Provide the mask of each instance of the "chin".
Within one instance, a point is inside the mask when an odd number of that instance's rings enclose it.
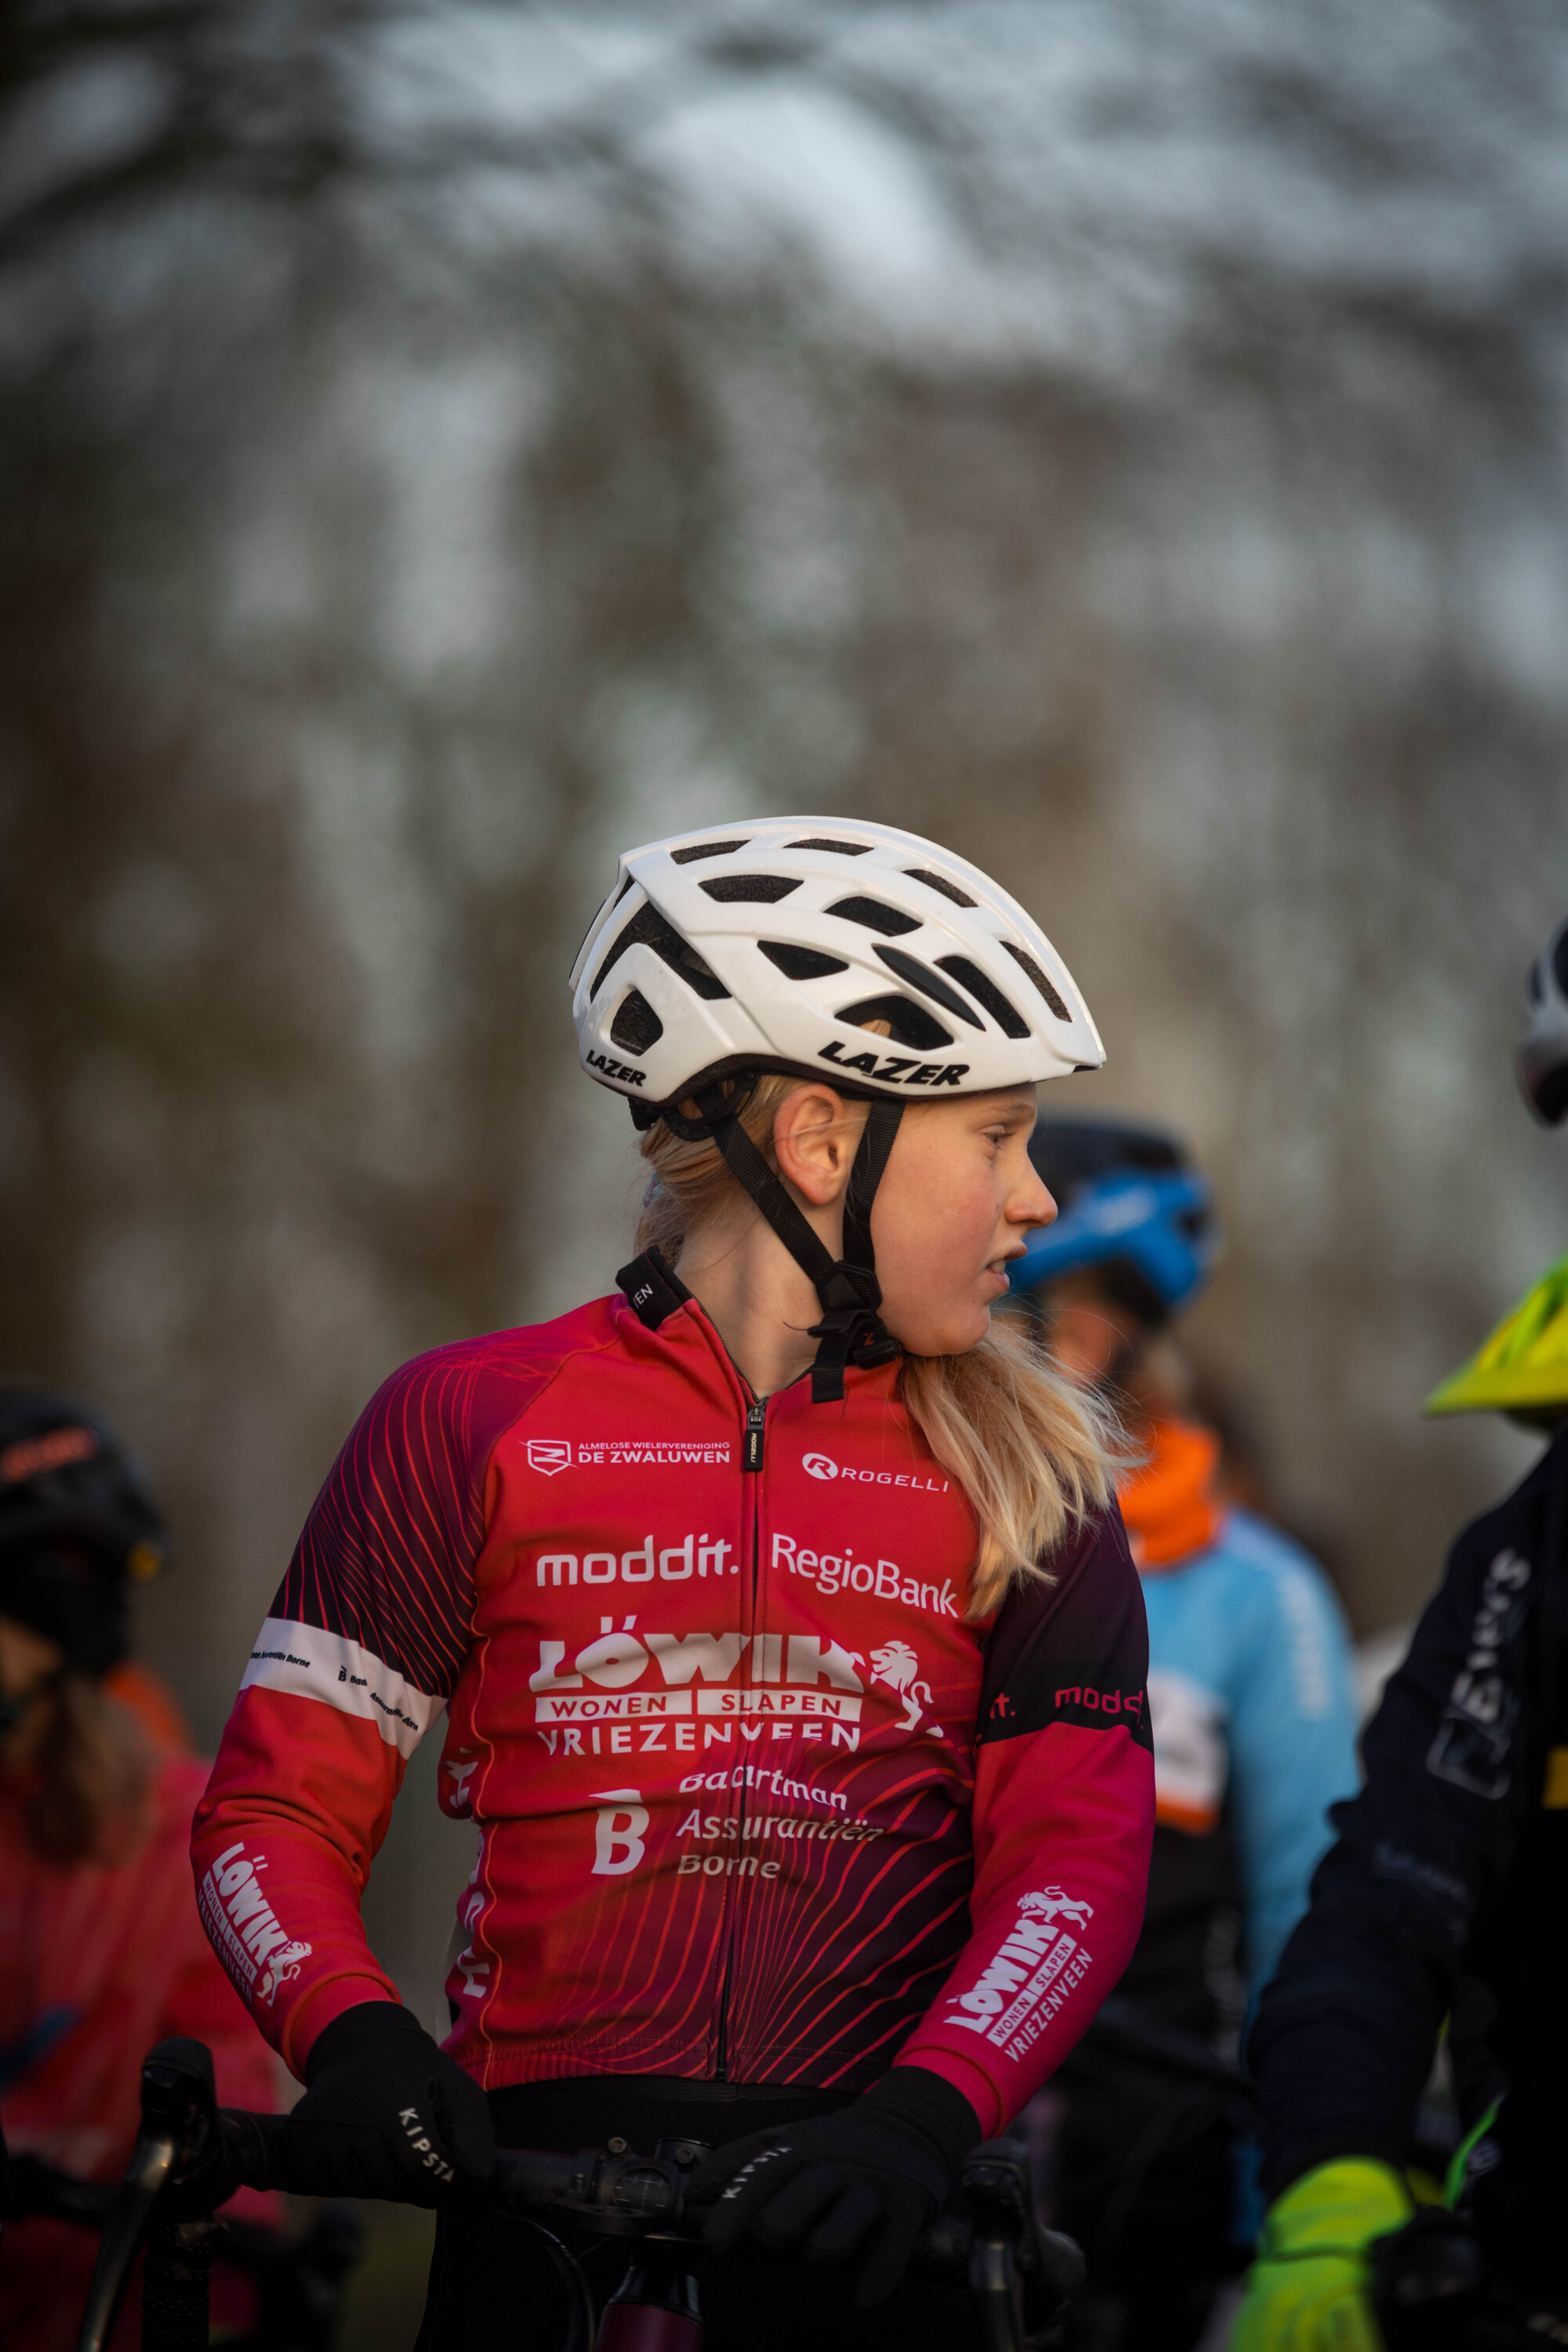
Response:
[[[988,1309],[983,1309],[976,1315],[941,1329],[927,1327],[908,1338],[895,1332],[908,1353],[923,1357],[938,1357],[964,1354],[979,1345],[990,1330],[991,1317]]]

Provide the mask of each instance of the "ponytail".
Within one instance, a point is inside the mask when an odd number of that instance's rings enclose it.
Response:
[[[96,1681],[68,1668],[55,1677],[42,1703],[46,1712],[28,1747],[27,1759],[37,1778],[24,1809],[29,1845],[45,1861],[65,1866],[122,1862],[141,1845],[148,1830],[154,1758],[152,1745],[137,1720]]]

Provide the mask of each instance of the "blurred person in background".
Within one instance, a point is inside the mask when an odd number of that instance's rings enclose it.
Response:
[[[271,2107],[277,2088],[273,2060],[213,1956],[199,1923],[187,1861],[191,1817],[206,1779],[171,1695],[128,1654],[131,1588],[158,1573],[167,1549],[163,1522],[144,1476],[101,1416],[75,1400],[34,1388],[0,1388],[0,2114],[9,2154],[0,2263],[0,2344],[5,2352],[65,2352],[74,2341],[96,2251],[103,2202],[82,2184],[113,2184],[123,2170],[139,2122],[139,2071],[149,2046],[168,2034],[192,2034],[213,2048],[220,2100]],[[230,2267],[215,2289],[215,2311],[232,2336],[249,2334],[258,2303],[255,2284]],[[280,2219],[276,2202],[245,2192],[226,2211],[271,2232]],[[114,2342],[134,2345],[138,2326],[127,2317]]]
[[[1498,1411],[1549,1437],[1544,1453],[1510,1496],[1464,1530],[1363,1741],[1366,1787],[1336,1814],[1337,1837],[1261,2007],[1251,2042],[1268,2210],[1235,2340],[1238,2352],[1381,2352],[1385,2342],[1483,2341],[1495,2348],[1568,2340],[1568,2017],[1562,1989],[1568,1887],[1568,1258],[1557,1262],[1461,1370],[1427,1401],[1429,1412]],[[1548,1126],[1568,1120],[1568,923],[1562,925],[1532,967],[1519,1076],[1532,1110]],[[1462,2137],[1444,2189],[1450,2214],[1418,2216],[1411,2161],[1423,2092],[1445,2032],[1455,2053]],[[1413,2301],[1437,2269],[1476,2284],[1448,2308],[1485,2336],[1448,2337],[1432,2304]],[[1404,2303],[1407,2318],[1379,2322]]]
[[[1190,1382],[1167,1328],[1205,1284],[1218,1244],[1208,1186],[1173,1135],[1126,1123],[1052,1119],[1037,1128],[1030,1156],[1060,1210],[1056,1223],[1035,1234],[1013,1277],[1014,1291],[1043,1323],[1054,1357],[1079,1381],[1115,1398],[1144,1463],[1120,1482],[1119,1497],[1148,1610],[1157,1821],[1144,1929],[1115,2001],[1222,2059],[1235,2060],[1245,2018],[1306,1902],[1309,1879],[1329,1840],[1328,1806],[1355,1789],[1354,1707],[1346,1631],[1327,1578],[1310,1556],[1257,1515],[1226,1500],[1220,1436],[1189,1411]],[[1091,2282],[1081,2341],[1133,2352],[1183,2352],[1201,2336],[1219,2282],[1240,2272],[1258,2215],[1234,2100],[1158,2069],[1094,2032],[1056,2082],[1057,2123],[1039,2117],[1054,2178],[1053,2221],[1085,2245]]]

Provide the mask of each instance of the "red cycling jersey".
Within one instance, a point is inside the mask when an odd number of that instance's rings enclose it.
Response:
[[[1115,1507],[1081,1530],[987,1625],[964,1621],[975,1535],[968,1507],[897,1398],[897,1366],[849,1372],[842,1404],[813,1406],[808,1379],[754,1402],[705,1314],[656,1255],[625,1270],[625,1291],[552,1323],[443,1348],[396,1372],[362,1416],[319,1497],[247,1671],[198,1819],[194,1853],[203,1918],[258,2021],[296,2070],[334,2015],[396,1990],[367,1947],[358,1903],[411,1750],[447,1705],[440,1801],[478,1826],[478,1860],[458,1909],[467,1939],[448,1979],[452,2054],[487,2088],[552,2077],[629,2073],[861,2089],[898,2057],[944,2075],[996,2130],[1067,2053],[1121,1972],[1140,1931],[1153,1814],[1142,1601]]]

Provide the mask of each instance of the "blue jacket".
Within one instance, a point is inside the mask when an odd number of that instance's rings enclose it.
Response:
[[[1209,1543],[1177,1561],[1143,1570],[1150,1641],[1150,1699],[1161,1834],[1152,1881],[1144,1937],[1158,1938],[1200,1881],[1238,1908],[1240,1935],[1234,1961],[1251,2006],[1274,1969],[1287,1937],[1305,1908],[1311,1874],[1331,1838],[1327,1808],[1356,1790],[1355,1718],[1349,1641],[1338,1603],[1321,1568],[1304,1550],[1252,1513],[1231,1509]],[[1215,1930],[1209,1921],[1204,1948],[1210,1991],[1230,2026],[1235,2001],[1220,1990]],[[1123,1987],[1136,1999],[1137,1959]],[[1191,1849],[1212,1847],[1204,1871]]]

